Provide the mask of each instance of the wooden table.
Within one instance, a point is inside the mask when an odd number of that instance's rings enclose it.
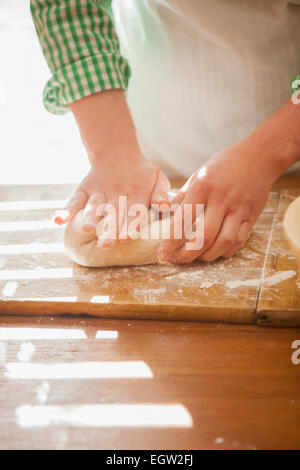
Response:
[[[235,449],[300,449],[300,365],[294,365],[291,360],[293,342],[300,339],[300,329],[264,328],[248,325],[237,325],[176,322],[108,320],[80,318],[12,317],[1,317],[0,340],[1,361],[0,366],[0,449]]]
[[[300,339],[300,328],[259,328],[254,325],[239,325],[169,321],[117,320],[77,317],[18,317],[0,316],[0,449],[133,449],[300,449],[300,366],[292,362],[293,347]],[[298,178],[293,184],[299,188]]]

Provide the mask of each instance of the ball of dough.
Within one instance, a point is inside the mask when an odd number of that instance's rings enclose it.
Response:
[[[169,218],[151,221],[150,210],[148,221],[142,228],[138,239],[124,242],[117,241],[113,247],[109,248],[102,248],[97,246],[98,238],[95,232],[87,234],[81,230],[80,225],[83,218],[83,211],[79,211],[72,221],[68,222],[65,232],[65,246],[70,257],[77,263],[83,266],[90,267],[124,266],[129,265],[140,265],[156,263],[156,253],[160,242],[163,238],[167,238],[170,222]]]

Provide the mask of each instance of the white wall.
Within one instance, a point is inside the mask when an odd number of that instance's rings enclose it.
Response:
[[[0,173],[0,184],[35,184],[48,183],[79,182],[85,175],[88,170],[88,161],[72,116],[54,116],[45,111],[42,104],[42,92],[44,84],[50,75],[41,51],[30,14],[29,0],[0,0],[0,160],[1,164]]]

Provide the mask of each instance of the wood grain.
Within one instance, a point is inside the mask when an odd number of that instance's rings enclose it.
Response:
[[[173,322],[109,320],[74,317],[25,317],[1,316],[0,324],[0,449],[260,449],[300,449],[300,367],[291,363],[292,342],[300,337],[300,329],[260,328],[249,325],[237,325]],[[103,425],[97,406],[110,405],[112,416],[117,405],[141,405],[139,426],[129,426],[133,419],[130,414],[122,425]],[[101,377],[100,361],[118,364],[120,373],[126,373],[126,361],[140,361],[150,369],[152,377]],[[190,428],[180,423],[170,427],[164,406],[180,406],[191,418]],[[150,428],[143,424],[144,415],[143,406],[149,404],[160,406],[160,425],[154,420]],[[81,375],[84,367],[93,372],[100,372],[98,377],[90,378]],[[61,363],[69,366],[69,377],[61,377]],[[75,414],[80,411],[78,421],[70,423],[70,406]],[[52,367],[51,377],[47,377],[48,367]],[[88,424],[93,410],[93,426]],[[22,376],[25,370],[29,371],[27,378]],[[35,378],[30,378],[30,372],[35,374]],[[58,407],[59,413],[55,413],[54,407]],[[42,369],[35,369],[42,363]],[[84,408],[87,404],[93,408]]]

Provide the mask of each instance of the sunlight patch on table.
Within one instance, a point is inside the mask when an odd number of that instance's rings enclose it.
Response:
[[[61,227],[55,224],[54,221],[50,220],[36,220],[34,221],[20,221],[4,222],[0,222],[0,232],[8,231],[12,232],[21,231],[28,231],[56,229],[61,229]]]
[[[9,255],[18,254],[22,255],[27,254],[35,254],[58,253],[63,253],[66,251],[63,243],[43,243],[34,242],[34,243],[9,245],[0,245],[0,254]]]
[[[86,336],[83,330],[79,329],[61,329],[39,328],[10,328],[0,328],[0,340],[61,340],[86,339]]]
[[[78,329],[63,329],[41,328],[21,328],[9,327],[7,328],[0,328],[0,340],[69,340],[74,340],[72,339],[81,340],[87,338],[84,330]],[[94,339],[118,339],[118,331],[112,330],[95,330],[96,334]]]
[[[90,303],[97,303],[102,304],[111,302],[110,301],[110,296],[108,295],[104,295],[100,296],[93,296],[90,301]]]
[[[65,199],[63,200],[31,200],[25,201],[27,200],[13,201],[6,201],[0,202],[0,211],[24,210],[29,210],[50,209],[54,209],[63,208],[67,205],[67,200]]]
[[[189,428],[193,426],[192,418],[188,410],[182,404],[106,404],[95,404],[91,405],[83,405],[79,406],[75,405],[55,406],[56,405],[36,406],[24,405],[15,410],[17,424],[22,427],[49,426],[61,426],[94,427],[138,427],[161,428]]]
[[[35,348],[31,342],[25,342],[20,345],[20,347],[17,356],[20,362],[28,362],[31,360],[35,350]]]
[[[97,379],[108,378],[112,379],[129,378],[153,378],[153,373],[147,364],[142,361],[108,361],[106,362],[81,362],[59,363],[50,364],[40,363],[7,363],[5,369],[5,377],[9,379],[33,380],[38,379],[44,380],[49,379]]]
[[[12,297],[15,293],[18,287],[18,283],[15,281],[8,281],[5,285],[2,290],[2,295],[5,297]]]
[[[117,339],[118,337],[118,332],[116,331],[102,330],[98,330],[96,334],[95,340],[96,339]]]
[[[39,404],[44,405],[47,401],[50,389],[50,386],[48,382],[47,381],[43,381],[40,385],[37,386],[36,393],[37,394],[36,397]]]
[[[72,268],[55,268],[47,269],[41,268],[37,268],[32,270],[0,270],[0,280],[14,280],[19,279],[17,280],[36,279],[50,279],[73,278],[73,272]]]
[[[58,296],[56,297],[18,297],[17,300],[20,301],[40,302],[67,302],[72,303],[77,301],[77,297],[75,296],[71,296],[67,297],[63,296]]]
[[[0,341],[0,366],[3,366],[5,364],[6,360],[6,343],[2,341]]]

